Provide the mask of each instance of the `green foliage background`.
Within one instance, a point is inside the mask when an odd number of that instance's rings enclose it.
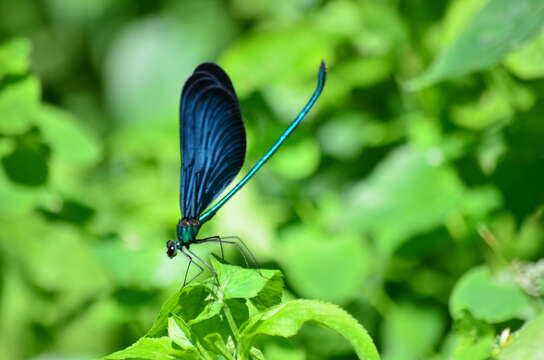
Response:
[[[544,337],[542,298],[544,284],[544,224],[542,216],[544,169],[544,32],[544,7],[539,0],[463,0],[441,1],[316,0],[144,1],[83,0],[75,2],[2,0],[0,7],[0,352],[6,359],[93,359],[130,345],[148,331],[162,303],[179,288],[186,265],[185,259],[168,260],[163,243],[173,238],[178,212],[179,157],[177,111],[181,85],[198,62],[216,60],[229,72],[240,98],[248,134],[247,170],[269,147],[310,96],[321,59],[329,64],[328,84],[315,109],[265,168],[202,229],[201,235],[241,235],[264,268],[281,269],[287,281],[283,299],[304,298],[323,300],[341,305],[367,329],[385,360],[437,359],[541,359],[544,355],[536,343]],[[291,340],[263,339],[260,347],[267,359],[349,359],[355,356],[348,342],[329,330],[306,325]],[[204,245],[195,249],[204,256],[216,248]],[[243,264],[234,250],[227,259]]]

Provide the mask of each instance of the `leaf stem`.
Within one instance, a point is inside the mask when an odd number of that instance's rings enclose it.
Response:
[[[227,303],[225,301],[224,305],[223,310],[224,313],[231,330],[234,337],[234,341],[236,349],[236,359],[240,359],[239,354],[239,340],[240,336],[238,328],[235,322],[229,307]]]

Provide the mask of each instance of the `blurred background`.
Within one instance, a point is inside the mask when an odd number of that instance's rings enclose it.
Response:
[[[491,276],[516,267],[525,269],[544,255],[544,226],[542,215],[544,172],[544,96],[544,36],[537,36],[495,63],[417,91],[409,91],[408,81],[422,74],[443,49],[452,43],[485,1],[260,0],[142,1],[87,0],[72,2],[57,0],[1,0],[0,11],[0,352],[7,359],[93,359],[128,346],[147,331],[165,298],[181,286],[187,262],[184,258],[167,259],[164,242],[175,237],[175,224],[179,220],[178,193],[179,172],[178,105],[181,86],[199,62],[216,61],[229,73],[240,99],[249,138],[244,174],[266,151],[311,96],[321,59],[329,64],[327,85],[315,108],[262,171],[201,230],[200,236],[238,235],[246,242],[262,267],[282,269],[288,289],[284,297],[321,299],[341,305],[367,328],[386,360],[446,359],[456,341],[456,305],[465,295],[487,304],[481,289],[496,289]],[[349,345],[330,331],[308,325],[291,341],[268,340],[262,344],[267,359],[354,359]],[[506,325],[515,329],[535,311],[531,300],[540,293],[508,283],[495,298],[516,299],[514,305],[483,316],[494,332]],[[203,256],[219,250],[212,245],[193,248]],[[226,256],[230,262],[244,264],[240,256],[233,250]]]

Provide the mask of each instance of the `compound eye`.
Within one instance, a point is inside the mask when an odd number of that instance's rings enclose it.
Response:
[[[166,252],[168,256],[168,257],[172,258],[176,256],[177,254],[177,249],[174,241],[170,240],[166,243],[167,250]]]

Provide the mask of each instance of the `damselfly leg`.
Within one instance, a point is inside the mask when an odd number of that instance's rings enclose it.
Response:
[[[244,260],[246,267],[250,267],[247,259],[248,255],[253,265],[257,269],[257,263],[253,255],[247,246],[240,238],[235,236],[224,237],[214,236],[216,237],[211,237],[203,239],[195,240],[194,243],[206,243],[211,242],[220,243],[221,255],[222,260],[224,260],[224,255],[223,244],[234,245]]]
[[[184,277],[184,282],[183,287],[193,281],[197,277],[204,271],[203,264],[211,272],[215,280],[217,285],[219,286],[219,280],[218,275],[214,268],[210,264],[205,261],[199,256],[188,248],[183,247],[180,251],[189,259],[189,263]],[[198,274],[193,277],[187,282],[186,281],[187,276],[191,263],[195,264],[200,270]]]
[[[212,242],[219,243],[221,250],[222,260],[224,260],[224,253],[222,244],[227,244],[235,246],[238,251],[244,260],[246,268],[250,267],[248,260],[248,256],[252,264],[252,265],[262,277],[266,278],[261,272],[258,268],[256,259],[253,254],[245,243],[240,237],[236,236],[231,236],[223,237],[215,236],[207,238],[195,240],[194,243],[203,243]]]

